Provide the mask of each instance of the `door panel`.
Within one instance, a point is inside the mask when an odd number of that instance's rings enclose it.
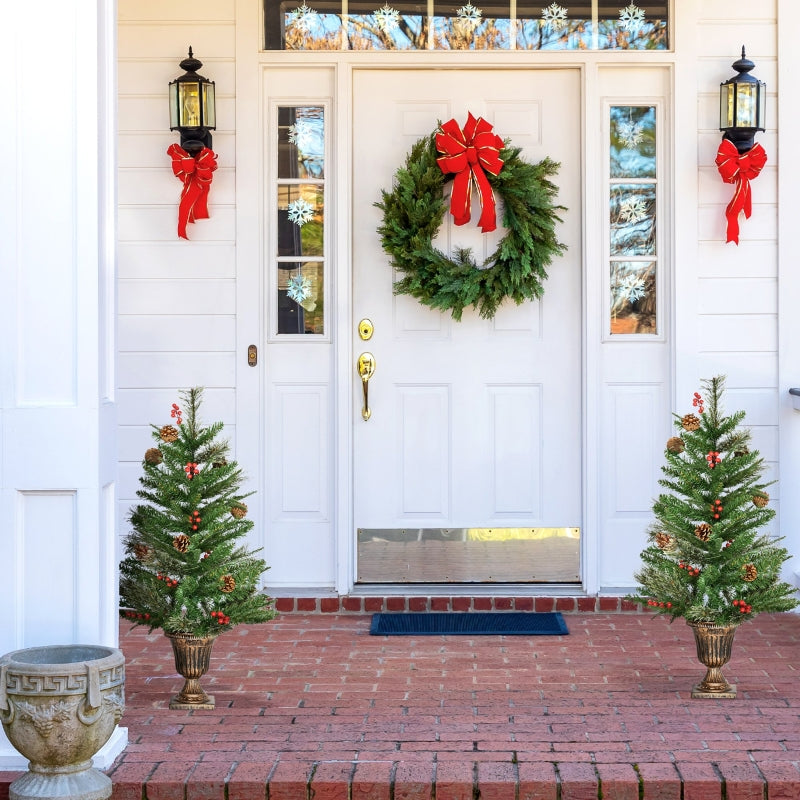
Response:
[[[548,556],[541,543],[554,537],[573,554],[565,575],[545,580],[577,580],[577,537],[571,532],[580,528],[581,414],[580,87],[577,70],[361,70],[353,74],[353,224],[354,396],[361,400],[361,382],[355,370],[356,359],[365,349],[375,355],[376,369],[369,383],[370,418],[364,422],[358,402],[353,409],[355,526],[363,531],[359,544],[359,581],[386,581],[397,558],[396,580],[407,581],[424,574],[427,581],[464,580],[539,580],[546,571],[534,565]],[[558,202],[567,207],[558,236],[570,249],[550,267],[543,300],[518,306],[507,301],[493,320],[483,320],[470,308],[459,322],[392,291],[393,275],[376,230],[381,214],[374,206],[415,141],[452,116],[463,126],[468,111],[493,123],[496,134],[523,148],[523,157],[534,162],[548,156],[560,162]],[[480,261],[492,253],[504,232],[481,234],[477,226],[477,199],[473,199],[473,221],[457,229],[446,218],[436,244],[445,251],[470,246]],[[431,529],[440,540],[460,540],[434,574],[422,567],[431,555]],[[403,533],[402,553],[391,546],[395,531],[420,530],[416,550]],[[373,320],[374,335],[364,343],[354,330],[363,316]],[[515,561],[531,562],[522,572],[508,560],[512,548]]]

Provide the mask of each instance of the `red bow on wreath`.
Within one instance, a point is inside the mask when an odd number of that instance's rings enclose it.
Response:
[[[767,161],[766,152],[760,144],[756,144],[747,152],[740,154],[734,144],[729,139],[722,139],[715,161],[722,179],[726,182],[736,184],[734,195],[726,209],[727,225],[727,242],[739,243],[739,213],[743,211],[746,219],[751,216],[752,202],[750,180],[758,176]]]
[[[436,160],[443,173],[455,173],[450,205],[450,211],[456,225],[463,225],[471,219],[471,198],[473,183],[477,190],[482,209],[479,225],[483,233],[496,230],[496,212],[494,194],[484,170],[497,177],[504,163],[498,154],[504,144],[503,140],[492,132],[492,125],[482,118],[475,119],[470,112],[463,131],[454,118],[442,125],[435,138],[437,151],[444,154]]]
[[[217,156],[211,149],[203,147],[194,158],[177,144],[173,143],[166,152],[172,159],[172,168],[174,173],[183,183],[178,216],[178,236],[187,240],[186,225],[198,219],[209,218],[207,202],[214,171],[217,169]]]

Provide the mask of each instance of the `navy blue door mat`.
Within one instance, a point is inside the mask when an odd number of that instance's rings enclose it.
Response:
[[[562,614],[556,612],[434,612],[400,613],[379,613],[373,615],[370,630],[370,635],[438,635],[442,634],[463,635],[561,635],[569,633]]]

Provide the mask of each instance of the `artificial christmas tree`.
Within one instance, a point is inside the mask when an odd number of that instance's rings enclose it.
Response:
[[[267,567],[256,551],[248,550],[241,541],[252,528],[240,489],[243,474],[235,461],[227,461],[228,443],[217,438],[224,426],[219,422],[203,428],[197,418],[203,390],[194,388],[182,393],[186,411],[173,403],[171,414],[177,425],[154,426],[153,438],[158,444],[145,452],[138,496],[143,502],[132,509],[129,517],[133,530],[125,540],[126,556],[120,566],[120,614],[135,624],[162,629],[172,642],[178,671],[188,679],[181,693],[172,699],[171,708],[213,707],[213,700],[201,689],[198,680],[208,669],[211,647],[217,635],[241,623],[264,623],[275,616],[268,597],[258,589],[258,580]]]
[[[765,464],[757,451],[749,449],[750,431],[742,426],[744,411],[725,416],[721,405],[725,378],[718,376],[703,382],[704,394],[694,393],[693,405],[696,412],[674,417],[678,435],[668,440],[660,485],[669,491],[658,496],[652,508],[656,519],[648,531],[650,544],[641,554],[643,565],[635,576],[641,588],[629,598],[671,618],[684,617],[694,630],[700,660],[710,668],[704,681],[696,687],[693,696],[735,696],[735,691],[724,679],[719,668],[727,661],[737,625],[761,612],[787,611],[798,605],[793,587],[780,580],[780,568],[790,555],[763,530],[774,516],[762,476]],[[704,653],[711,650],[710,664]]]

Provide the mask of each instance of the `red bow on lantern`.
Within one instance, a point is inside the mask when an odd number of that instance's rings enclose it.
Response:
[[[471,216],[471,195],[474,182],[482,207],[482,212],[478,223],[483,233],[496,230],[496,215],[494,194],[484,170],[497,177],[504,163],[498,154],[504,144],[503,140],[492,132],[492,125],[482,118],[475,119],[470,112],[463,130],[453,118],[442,126],[435,136],[437,151],[444,154],[436,160],[443,173],[455,173],[451,196],[450,211],[456,225],[462,225],[469,221]]]
[[[734,195],[726,209],[727,225],[727,242],[739,243],[739,213],[743,211],[746,218],[751,216],[752,204],[750,180],[758,176],[767,161],[766,152],[760,144],[756,144],[746,153],[740,154],[734,144],[729,139],[722,139],[715,161],[722,179],[726,182],[736,184]]]
[[[209,217],[207,201],[213,174],[217,167],[217,156],[211,149],[203,147],[194,158],[177,144],[171,144],[166,153],[172,158],[172,168],[174,173],[183,183],[178,216],[178,234],[180,238],[188,239],[186,232],[186,223]]]

